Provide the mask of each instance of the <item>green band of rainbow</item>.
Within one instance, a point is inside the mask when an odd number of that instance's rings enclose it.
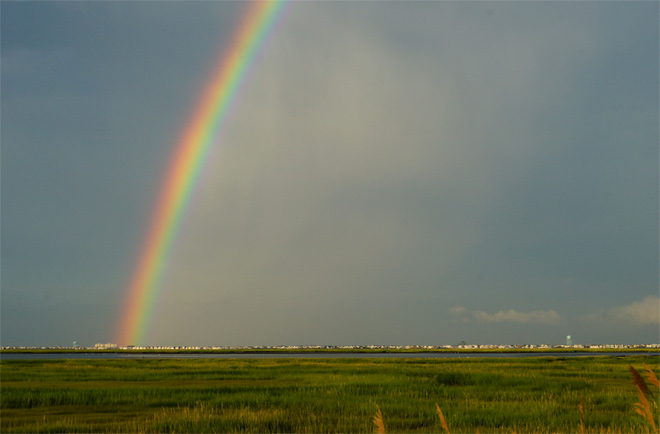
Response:
[[[207,154],[224,121],[239,88],[255,57],[281,13],[286,0],[261,0],[253,2],[227,53],[220,62],[204,89],[195,110],[176,147],[149,225],[149,232],[143,245],[140,258],[126,292],[123,314],[119,324],[116,340],[119,345],[144,345],[159,287],[159,282],[183,216]]]

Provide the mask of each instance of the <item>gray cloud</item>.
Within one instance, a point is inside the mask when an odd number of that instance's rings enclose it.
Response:
[[[560,315],[555,310],[539,310],[528,312],[519,312],[513,309],[504,310],[491,314],[479,310],[471,311],[461,306],[456,306],[449,309],[450,313],[456,316],[461,322],[468,323],[473,319],[478,322],[495,323],[534,323],[548,325],[558,325],[562,319]]]
[[[494,314],[489,314],[485,312],[477,311],[473,313],[474,317],[479,321],[484,322],[503,322],[526,323],[536,323],[552,325],[560,323],[561,317],[554,310],[544,311],[522,312],[518,312],[510,308],[508,311],[500,311]]]
[[[589,316],[590,320],[599,323],[603,321],[612,321],[621,324],[631,324],[639,326],[653,325],[657,326],[660,325],[660,297],[651,295],[640,301],[634,302],[628,305],[613,307],[605,311],[599,313],[593,314]]]

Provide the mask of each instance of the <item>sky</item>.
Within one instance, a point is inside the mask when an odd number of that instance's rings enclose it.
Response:
[[[249,71],[210,152],[166,264],[147,335],[147,345],[350,345],[563,344],[569,334],[575,344],[660,342],[659,255],[659,4],[655,2],[352,2],[291,2]],[[138,261],[170,157],[215,64],[228,47],[249,5],[243,2],[60,2],[1,2],[1,246],[0,339],[2,346],[49,346],[113,342],[121,317],[126,289]]]

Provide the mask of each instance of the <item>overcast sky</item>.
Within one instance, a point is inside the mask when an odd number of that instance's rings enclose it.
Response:
[[[169,259],[146,343],[152,345],[406,344],[564,343],[570,333],[574,343],[659,343],[659,2],[328,2],[291,3],[249,75],[212,150]],[[215,63],[228,45],[248,6],[240,2],[1,2],[2,241],[1,345],[91,345],[114,340],[126,287],[134,270],[168,160]]]

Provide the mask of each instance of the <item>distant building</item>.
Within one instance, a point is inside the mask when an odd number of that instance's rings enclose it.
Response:
[[[97,343],[96,345],[95,343],[94,349],[115,349],[119,347],[116,344],[112,343]]]

